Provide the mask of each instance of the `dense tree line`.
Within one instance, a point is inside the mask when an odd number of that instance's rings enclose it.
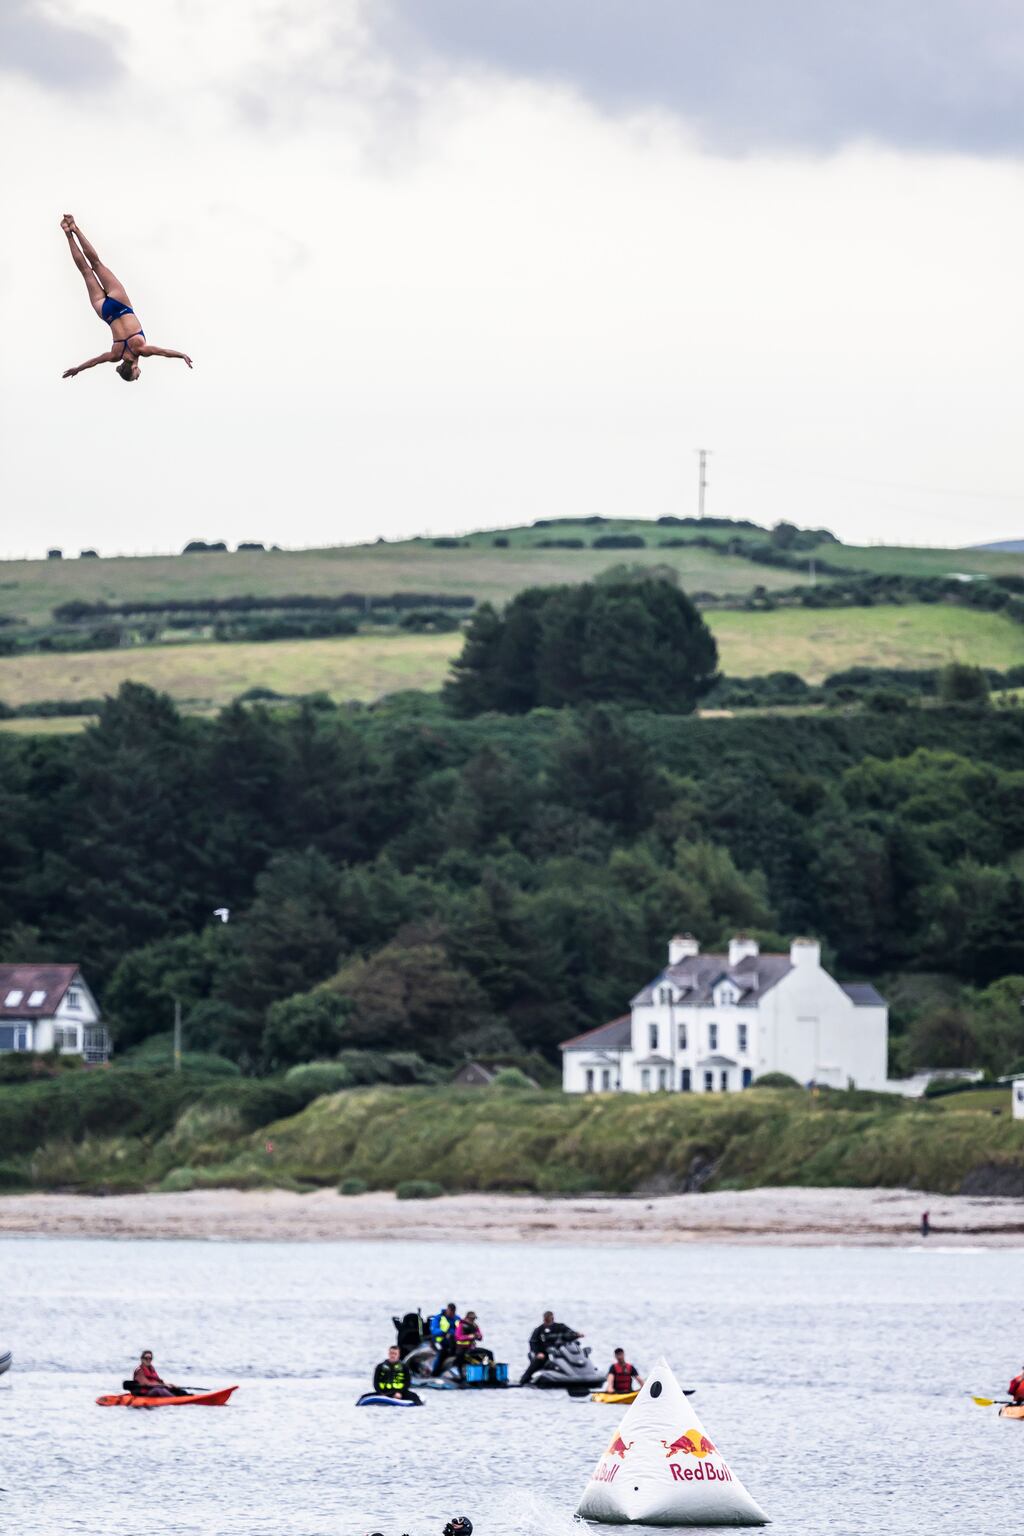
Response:
[[[357,1048],[411,1049],[439,1063],[469,1052],[555,1051],[558,1040],[620,1012],[638,985],[661,967],[667,935],[688,927],[709,947],[744,927],[775,947],[802,930],[820,935],[841,975],[875,978],[896,996],[897,1066],[979,1060],[999,1071],[1024,1055],[1023,990],[1024,717],[966,706],[822,718],[707,720],[599,706],[462,720],[446,716],[437,700],[414,696],[367,710],[228,708],[213,720],[181,717],[167,697],[127,684],[80,737],[0,737],[0,957],[78,960],[98,989],[123,1049],[168,1029],[175,998],[184,1002],[189,1046],[224,1052],[251,1071]],[[227,926],[211,916],[222,905],[232,909]]]

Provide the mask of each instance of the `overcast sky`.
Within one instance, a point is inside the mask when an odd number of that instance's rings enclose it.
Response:
[[[709,514],[829,525],[846,540],[953,544],[1024,535],[1019,383],[1024,313],[1024,9],[1017,0],[216,0],[4,0],[0,10],[0,129],[6,149],[0,273],[5,343],[0,360],[0,551],[9,556],[92,546],[106,553],[176,549],[191,537],[314,545],[494,526],[556,515],[695,513],[697,447],[711,448]],[[191,352],[196,368],[151,359],[133,386],[105,367],[64,382],[60,373],[108,345],[57,225],[70,209],[128,289],[151,341]]]

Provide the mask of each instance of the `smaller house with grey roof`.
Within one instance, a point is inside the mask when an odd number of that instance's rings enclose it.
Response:
[[[742,935],[732,938],[726,953],[701,954],[698,941],[686,933],[670,940],[667,967],[632,999],[631,1012],[563,1043],[563,1090],[569,1093],[624,1091],[730,1092],[742,1090],[769,1072],[783,1072],[803,1084],[885,1090],[887,1069],[888,1013],[886,1000],[869,984],[837,982],[821,965],[820,944],[813,939],[795,938],[787,954],[762,953],[756,940]]]
[[[64,1054],[81,1055],[88,1064],[100,1064],[108,1059],[110,1052],[108,1030],[102,1025],[99,1007],[76,964],[25,964],[0,964],[0,1051],[47,1052],[56,1050]]]

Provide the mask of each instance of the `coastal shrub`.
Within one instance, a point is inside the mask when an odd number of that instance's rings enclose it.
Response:
[[[190,1191],[196,1187],[197,1179],[195,1170],[189,1167],[178,1167],[171,1170],[163,1179],[159,1187],[161,1192],[170,1193]]]
[[[31,1187],[31,1181],[26,1171],[17,1165],[9,1162],[0,1162],[0,1191],[19,1192]]]
[[[438,1198],[444,1194],[443,1186],[433,1180],[425,1179],[412,1179],[399,1182],[395,1189],[396,1198],[400,1200],[414,1200]]]
[[[500,1091],[519,1091],[532,1089],[536,1086],[525,1073],[515,1066],[509,1066],[498,1071],[489,1086]]]
[[[802,1086],[792,1077],[782,1072],[774,1071],[762,1075],[755,1080],[754,1086],[759,1087],[789,1089],[798,1089]]]
[[[357,1196],[366,1192],[368,1187],[366,1181],[358,1177],[350,1176],[342,1180],[337,1187],[338,1193],[344,1196]]]
[[[342,1061],[323,1061],[302,1064],[292,1067],[285,1075],[285,1083],[302,1094],[307,1101],[325,1094],[331,1094],[353,1086],[358,1081],[350,1067]]]

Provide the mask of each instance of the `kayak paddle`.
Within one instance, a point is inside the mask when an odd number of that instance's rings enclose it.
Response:
[[[1002,1399],[996,1400],[985,1397],[972,1395],[972,1401],[979,1406],[995,1406],[993,1405],[1005,1406],[1012,1405],[1012,1400],[1008,1399]]]

